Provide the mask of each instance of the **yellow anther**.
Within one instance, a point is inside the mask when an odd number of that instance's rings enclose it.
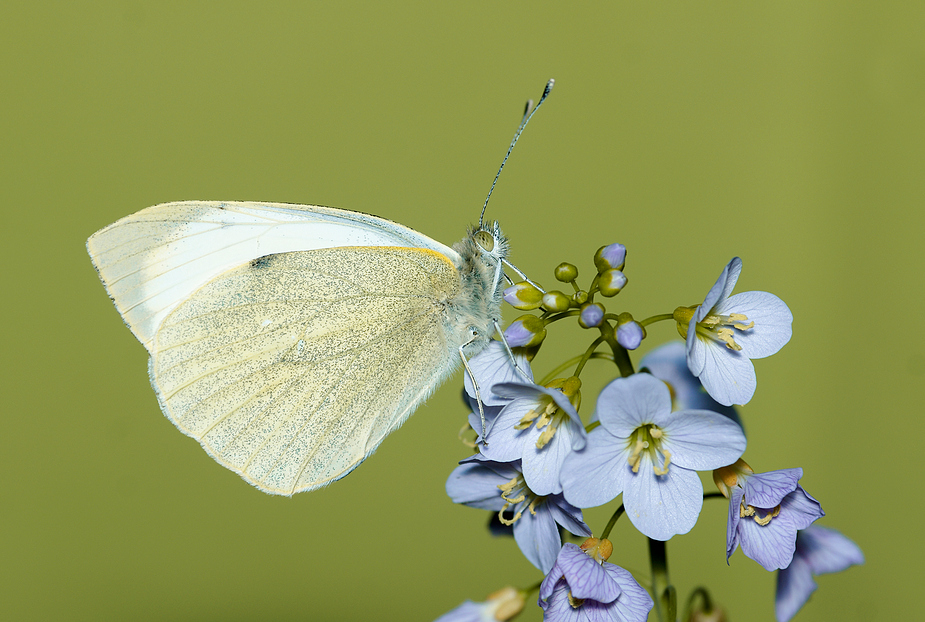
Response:
[[[531,410],[525,413],[521,420],[514,427],[515,429],[520,430],[525,429],[530,427],[535,419],[540,415],[540,410],[536,409],[535,410]]]
[[[510,506],[510,504],[505,504],[505,506],[499,511],[498,516],[499,520],[503,525],[510,526],[514,524],[521,516],[521,512],[517,512],[512,519],[508,520],[509,519],[504,518],[503,514]]]
[[[764,526],[770,523],[772,519],[778,516],[780,512],[780,506],[778,505],[770,512],[764,517],[759,517],[756,511],[753,519],[758,525]]]
[[[718,340],[724,342],[729,349],[737,351],[741,351],[741,347],[734,341],[734,333],[731,329],[723,328],[716,331],[717,337]]]
[[[671,458],[671,452],[663,451],[665,458],[664,463],[662,467],[655,465],[653,467],[655,474],[659,476],[667,474],[669,470],[669,465]]]
[[[558,426],[550,425],[541,433],[536,442],[537,449],[542,449],[550,441],[551,441],[555,434]]]
[[[663,431],[659,428],[653,425],[650,430],[650,435],[651,435],[653,439],[658,439],[662,438],[663,434]]]
[[[573,597],[571,592],[569,590],[568,597],[568,601],[570,605],[574,610],[582,606],[584,602],[584,599],[578,599]]]
[[[648,442],[645,441],[641,440],[637,440],[632,452],[628,459],[628,463],[632,466],[632,470],[634,473],[638,473],[641,461],[642,453],[648,446]]]
[[[523,481],[521,476],[517,476],[504,484],[496,486],[502,491],[502,498],[510,504],[514,504],[518,503],[526,498],[521,488],[519,496],[512,498],[510,496],[515,488],[522,485]]]

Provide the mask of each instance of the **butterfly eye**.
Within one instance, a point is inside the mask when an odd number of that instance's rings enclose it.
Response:
[[[487,252],[491,252],[494,250],[495,240],[492,234],[484,230],[480,230],[474,234],[474,238],[476,242],[481,248]]]

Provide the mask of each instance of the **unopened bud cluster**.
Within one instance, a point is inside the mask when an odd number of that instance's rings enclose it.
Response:
[[[537,348],[546,337],[546,326],[551,322],[570,316],[577,316],[578,324],[585,329],[599,329],[604,334],[611,335],[624,349],[631,350],[638,348],[646,332],[629,313],[609,314],[603,304],[595,300],[595,296],[610,297],[616,296],[628,284],[623,270],[626,258],[626,247],[616,243],[599,248],[593,257],[597,272],[588,288],[581,288],[577,282],[579,271],[575,265],[565,262],[559,264],[553,272],[557,281],[572,285],[573,292],[569,294],[558,290],[544,291],[536,284],[526,281],[516,283],[504,291],[504,299],[515,308],[525,311],[541,310],[541,315],[524,315],[517,319],[505,332],[505,337],[511,347]]]

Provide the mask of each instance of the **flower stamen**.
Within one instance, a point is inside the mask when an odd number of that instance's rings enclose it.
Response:
[[[741,346],[735,342],[735,333],[730,326],[738,330],[743,331],[752,329],[756,325],[753,321],[747,324],[748,318],[745,314],[737,313],[731,313],[727,315],[709,314],[704,319],[697,323],[696,330],[698,335],[704,338],[724,343],[729,350],[741,351]]]
[[[634,474],[639,472],[644,453],[648,451],[653,464],[654,475],[661,476],[666,475],[669,471],[669,465],[671,461],[671,453],[662,448],[661,444],[664,438],[664,431],[660,428],[653,424],[644,424],[635,430],[631,436],[632,448],[628,460]]]
[[[522,475],[518,475],[507,482],[497,486],[502,492],[501,497],[506,502],[498,514],[499,522],[507,526],[511,526],[522,517],[523,510],[518,510],[511,520],[504,517],[504,512],[529,499],[530,499],[527,509],[531,515],[536,515],[536,509],[544,502],[545,497],[535,495],[526,485]]]
[[[748,517],[752,517],[755,522],[761,526],[766,526],[776,517],[780,514],[781,510],[780,505],[766,512],[763,517],[759,512],[759,509],[753,506],[745,504],[744,497],[740,506],[740,517],[744,518]]]

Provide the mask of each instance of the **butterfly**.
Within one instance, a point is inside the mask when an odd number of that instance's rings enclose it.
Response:
[[[321,206],[247,202],[184,201],[156,205],[127,216],[90,236],[87,249],[106,289],[127,326],[149,352],[149,377],[164,414],[185,434],[198,440],[211,457],[266,493],[286,495],[316,489],[345,476],[366,459],[456,369],[485,348],[501,322],[504,264],[523,274],[507,261],[509,246],[497,223],[479,224],[451,248],[398,223],[362,213]],[[551,80],[535,109],[529,104],[507,155],[527,122],[551,90]]]
[[[265,492],[288,495],[317,488],[347,475],[377,448],[463,361],[483,350],[501,319],[501,266],[509,246],[496,223],[475,229],[451,248],[399,224],[365,214],[318,206],[235,202],[178,202],[152,206],[102,229],[89,238],[87,246],[94,265],[123,320],[150,353],[149,376],[163,412],[182,432],[197,439],[213,458]]]

